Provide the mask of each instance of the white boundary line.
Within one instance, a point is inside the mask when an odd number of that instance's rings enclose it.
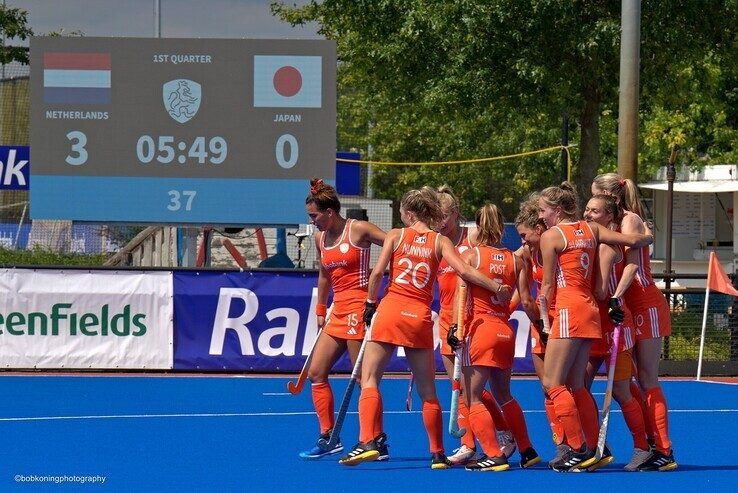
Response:
[[[738,386],[738,383],[730,382],[723,382],[706,380],[702,379],[703,380],[693,380],[694,382],[701,383],[705,383],[721,385]]]
[[[211,418],[234,417],[278,417],[314,415],[314,411],[299,411],[295,412],[264,412],[242,413],[203,413],[161,414],[139,414],[117,415],[94,415],[60,416],[18,417],[0,417],[0,422],[23,422],[46,421],[109,419],[155,419],[178,418]],[[738,413],[738,409],[670,409],[669,413]],[[422,411],[414,411],[410,412],[403,410],[401,411],[385,411],[384,414],[422,414]],[[545,413],[545,410],[528,410],[524,413],[531,414]],[[621,410],[614,410],[610,411],[618,414]],[[355,415],[359,412],[349,412],[348,414]],[[442,414],[450,414],[447,410]]]

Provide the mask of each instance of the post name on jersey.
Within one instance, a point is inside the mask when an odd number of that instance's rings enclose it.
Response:
[[[504,264],[500,264],[491,262],[490,264],[489,262],[489,273],[494,274],[500,275],[504,275],[505,273],[506,267]]]
[[[402,249],[402,253],[408,255],[424,258],[432,258],[432,249],[427,247],[420,247],[412,245],[403,244]]]

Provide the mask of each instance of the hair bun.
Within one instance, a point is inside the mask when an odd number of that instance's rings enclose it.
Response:
[[[310,193],[314,196],[318,194],[324,186],[324,181],[321,179],[313,179],[312,181],[311,179]]]

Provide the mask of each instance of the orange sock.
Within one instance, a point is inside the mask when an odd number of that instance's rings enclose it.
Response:
[[[573,396],[579,412],[580,419],[588,448],[593,449],[597,446],[599,431],[599,416],[596,402],[594,398],[587,388],[583,387],[573,392]]]
[[[441,408],[438,399],[423,401],[422,411],[423,421],[425,427],[428,435],[430,446],[430,452],[433,453],[443,452],[443,424]]]
[[[638,401],[634,398],[629,399],[631,400],[620,406],[626,423],[633,437],[634,447],[643,450],[647,450],[650,449],[646,440],[644,417]]]
[[[630,386],[630,390],[633,397],[637,401],[641,408],[644,418],[645,430],[647,438],[653,439],[655,435],[655,430],[650,421],[647,417],[648,413],[646,406],[645,400],[642,393],[641,389],[635,381],[631,379]]]
[[[647,419],[650,420],[656,432],[654,436],[656,444],[656,448],[661,452],[665,454],[669,453],[671,449],[671,444],[668,432],[668,410],[665,398],[660,387],[658,386],[647,391],[646,394]]]
[[[553,401],[555,413],[565,432],[568,445],[574,449],[579,450],[584,442],[584,438],[579,413],[574,399],[571,393],[566,386],[562,385],[548,389],[548,397]]]
[[[480,399],[488,410],[498,431],[510,431],[510,427],[503,413],[491,393],[485,389],[483,391]]]
[[[383,400],[381,394],[379,394],[378,406],[378,410],[375,416],[373,436],[376,437],[383,432]]]
[[[465,428],[466,432],[461,439],[462,444],[471,449],[475,449],[475,437],[469,422],[469,409],[464,399],[459,399],[458,412],[458,424],[459,428]]]
[[[485,454],[490,457],[496,457],[503,456],[496,438],[496,431],[494,423],[488,410],[483,403],[479,402],[471,405],[469,416],[469,421],[474,433],[481,445]]]
[[[334,399],[331,387],[326,381],[311,385],[312,391],[312,397],[315,409],[318,417],[320,429],[320,433],[323,434],[333,428],[334,422]]]
[[[552,438],[555,445],[559,445],[565,442],[565,433],[562,425],[555,413],[553,401],[545,395],[544,404],[546,413],[552,432]]]
[[[523,412],[519,404],[515,399],[511,399],[501,407],[507,421],[510,425],[511,432],[514,437],[519,451],[523,452],[532,446],[531,445]]]
[[[361,392],[358,405],[359,415],[359,424],[360,428],[359,441],[365,443],[375,438],[380,432],[376,433],[375,427],[378,420],[381,424],[381,416],[379,417],[376,415],[381,414],[382,404],[381,394],[377,388],[363,388]]]

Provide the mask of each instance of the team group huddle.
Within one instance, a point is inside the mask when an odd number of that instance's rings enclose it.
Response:
[[[471,471],[504,471],[516,449],[522,469],[541,461],[530,440],[524,415],[510,388],[516,336],[508,318],[520,304],[531,321],[532,360],[542,387],[545,408],[557,451],[549,466],[559,472],[593,471],[614,461],[612,453],[599,437],[601,427],[597,405],[589,389],[603,360],[612,376],[612,396],[619,404],[634,444],[632,459],[624,468],[629,471],[669,471],[677,468],[669,438],[667,404],[657,380],[662,338],[671,332],[669,306],[651,277],[648,246],[654,239],[645,221],[634,183],[611,172],[594,178],[592,194],[581,215],[576,192],[568,181],[530,195],[521,205],[514,223],[524,244],[515,253],[501,245],[505,219],[496,204],[486,204],[475,213],[476,228],[462,227],[459,202],[449,187],[425,187],[405,193],[399,206],[403,227],[385,232],[370,222],[343,218],[336,189],[314,178],[306,203],[307,214],[319,232],[314,236],[320,259],[316,315],[321,331],[306,366],[320,428],[318,443],[299,457],[317,459],[345,452],[338,435],[345,411],[336,423],[333,393],[327,379],[334,364],[346,350],[360,375],[359,442],[338,461],[345,466],[389,459],[388,439],[383,427],[383,405],[379,385],[395,348],[403,346],[422,405],[422,420],[427,433],[433,470],[461,466]],[[448,457],[443,448],[443,420],[435,384],[434,334],[430,308],[436,281],[440,297],[439,328],[442,360],[450,378],[457,372],[453,387],[460,398],[452,413],[451,433],[461,437],[459,447]],[[371,244],[382,247],[375,268],[369,269]],[[389,267],[389,282],[380,303],[378,298],[382,279]],[[330,313],[326,305],[330,289],[334,292]]]

